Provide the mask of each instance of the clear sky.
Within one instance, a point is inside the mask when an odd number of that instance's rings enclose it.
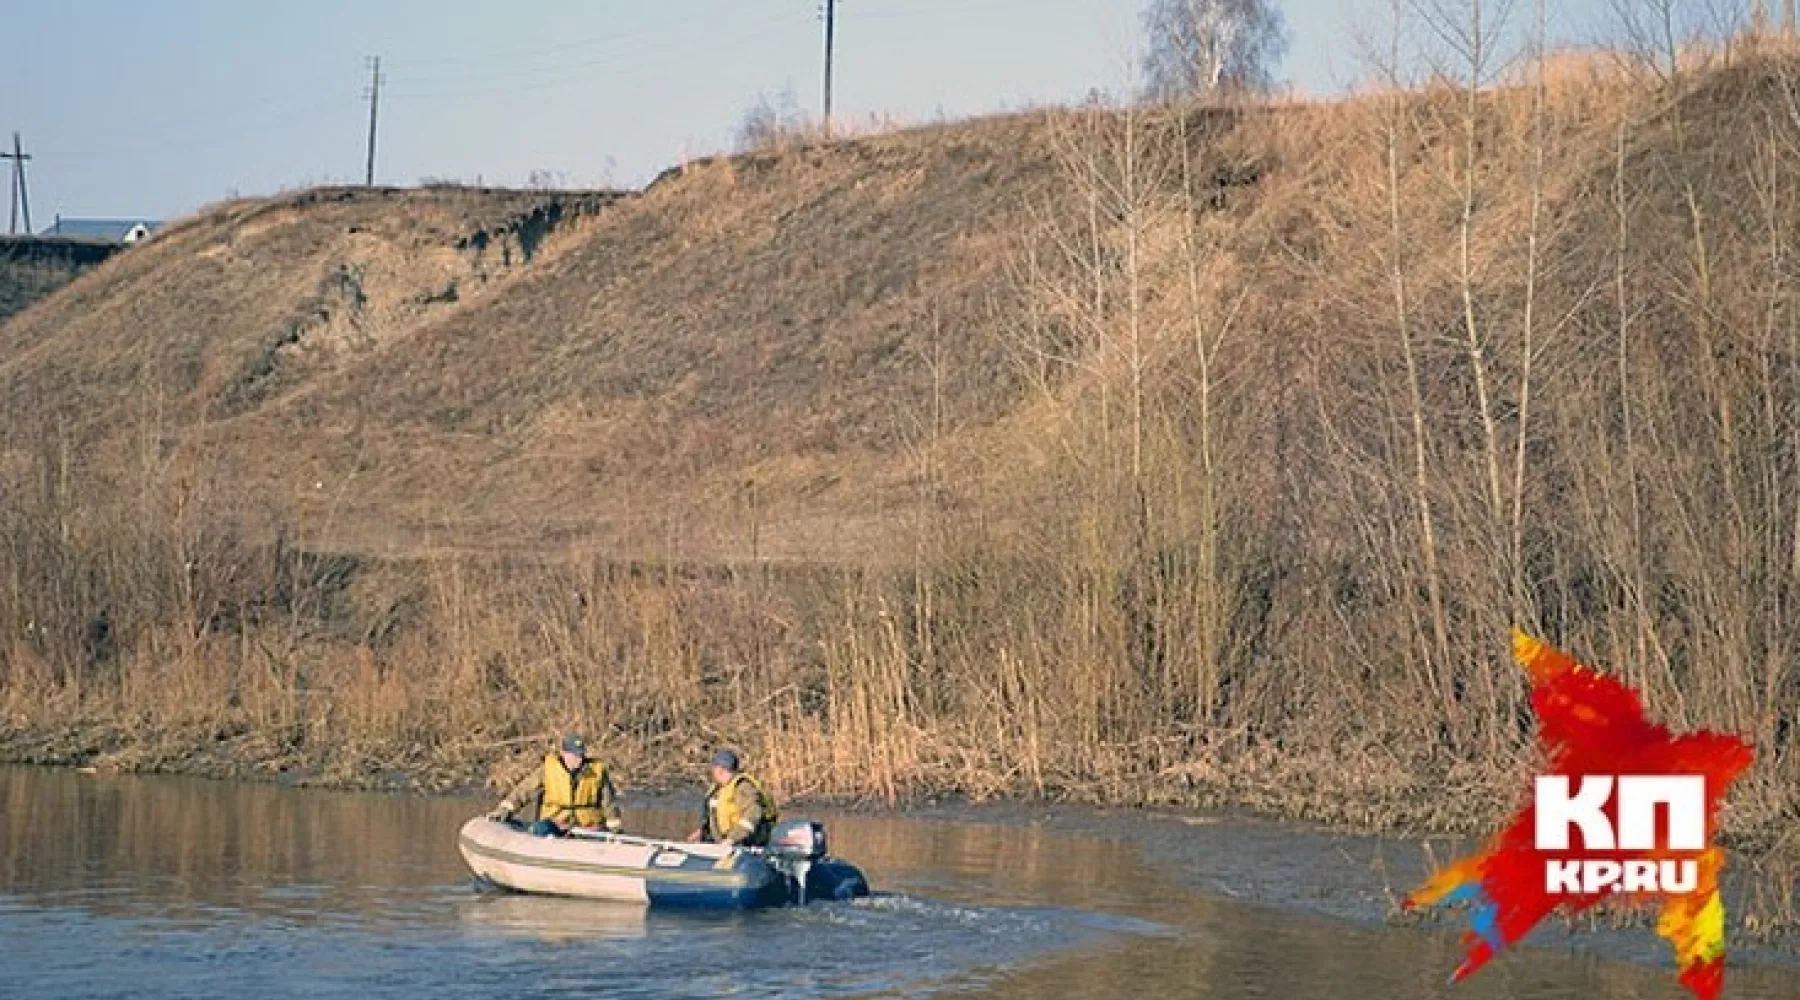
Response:
[[[819,0],[432,0],[6,0],[0,20],[7,55],[0,62],[0,142],[21,131],[28,154],[34,226],[42,229],[54,215],[176,217],[224,197],[363,178],[367,124],[365,56],[380,54],[386,82],[380,109],[377,181],[410,185],[428,177],[522,186],[534,171],[550,171],[569,186],[639,185],[682,157],[726,149],[747,106],[790,85],[804,111],[817,113],[822,56]],[[841,0],[835,102],[839,119],[886,113],[906,122],[1077,99],[1093,88],[1117,93],[1127,86],[1143,0]],[[1293,44],[1278,75],[1303,94],[1325,95],[1341,89],[1362,72],[1353,34],[1366,23],[1379,35],[1388,0],[1283,0]],[[1586,33],[1610,0],[1550,0],[1562,37]]]

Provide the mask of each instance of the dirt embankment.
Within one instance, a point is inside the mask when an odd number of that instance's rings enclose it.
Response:
[[[1750,734],[1760,758],[1733,797],[1726,829],[1771,874],[1796,861],[1800,779],[1800,321],[1791,251],[1800,221],[1800,66],[1762,57],[1662,81],[1568,73],[1537,103],[1528,92],[1388,94],[1318,106],[1053,111],[693,164],[637,194],[326,190],[223,206],[158,235],[0,325],[0,723],[10,756],[451,788],[517,770],[559,725],[587,728],[636,785],[659,784],[720,743],[740,744],[787,795],[1033,797],[1133,804],[1228,805],[1357,827],[1479,829],[1510,806],[1532,761],[1527,688],[1506,653],[1515,622],[1628,679],[1663,721]],[[1770,875],[1758,907],[1777,923],[1795,918],[1791,881]]]

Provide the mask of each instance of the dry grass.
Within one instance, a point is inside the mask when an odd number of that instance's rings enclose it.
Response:
[[[361,784],[397,768],[436,786],[482,781],[518,765],[558,725],[589,727],[633,785],[682,780],[710,744],[741,744],[784,794],[901,798],[938,793],[1236,807],[1371,827],[1477,829],[1508,808],[1531,762],[1523,683],[1506,659],[1506,627],[1519,621],[1635,683],[1665,720],[1750,733],[1760,761],[1733,801],[1726,828],[1759,871],[1758,928],[1791,928],[1800,682],[1800,332],[1791,249],[1800,221],[1800,72],[1767,57],[1667,82],[1563,77],[1537,113],[1529,91],[1379,95],[1334,106],[1064,112],[700,164],[560,235],[533,266],[496,273],[488,294],[433,313],[394,290],[478,267],[417,232],[357,321],[334,327],[337,257],[314,242],[355,225],[419,226],[416,214],[306,206],[243,207],[77,284],[0,332],[12,419],[0,520],[0,707],[14,755],[103,755],[123,767],[221,760]],[[246,397],[219,370],[317,300],[343,344]],[[224,276],[186,274],[188,252],[277,233],[294,242],[258,252],[323,270],[296,288],[273,282],[241,302]],[[166,329],[206,314],[190,341],[139,343],[131,316]],[[200,352],[192,385],[155,374],[181,349]],[[426,542],[469,540],[505,555],[422,554]]]

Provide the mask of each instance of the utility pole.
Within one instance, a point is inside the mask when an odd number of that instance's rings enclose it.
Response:
[[[825,36],[823,94],[823,132],[826,139],[831,138],[832,126],[832,80],[834,45],[835,11],[837,0],[824,0],[824,14]]]
[[[11,211],[8,233],[17,234],[22,209],[25,233],[30,236],[32,228],[30,217],[25,165],[32,156],[23,153],[19,132],[13,131],[12,153],[0,152],[0,159],[12,160]]]
[[[370,57],[369,64],[371,68],[371,83],[366,95],[370,103],[369,127],[367,146],[367,161],[365,186],[372,187],[374,180],[378,110],[380,89],[382,79],[379,56]]]

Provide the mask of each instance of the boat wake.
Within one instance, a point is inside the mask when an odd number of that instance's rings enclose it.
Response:
[[[757,978],[782,996],[817,998],[899,991],[912,995],[971,988],[1008,971],[1070,950],[1106,947],[1127,938],[1172,934],[1172,928],[1136,919],[1061,908],[989,906],[944,901],[903,893],[879,893],[853,901],[734,913],[664,912],[648,907],[508,894],[473,895],[461,909],[464,922],[477,936],[536,942],[547,947],[575,946],[613,970],[645,970],[659,996],[713,996],[732,987],[723,970],[757,970]],[[626,984],[611,978],[610,986],[630,992]]]

